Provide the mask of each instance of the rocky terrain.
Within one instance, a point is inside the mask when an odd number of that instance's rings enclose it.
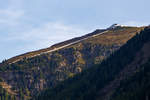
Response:
[[[75,75],[80,73],[85,70],[90,68],[94,65],[99,64],[105,59],[111,55],[111,54],[117,50],[129,40],[136,35],[140,33],[140,31],[144,29],[144,27],[131,27],[125,26],[113,25],[113,26],[107,29],[99,29],[95,31],[84,36],[75,38],[61,43],[59,43],[48,48],[23,54],[12,58],[2,62],[0,65],[0,77],[2,81],[2,83],[6,83],[5,84],[1,84],[3,88],[7,91],[12,95],[14,95],[18,98],[21,98],[28,99],[34,95],[45,89],[54,87],[61,82],[69,78],[73,78]],[[6,85],[12,87],[10,88],[5,88]]]

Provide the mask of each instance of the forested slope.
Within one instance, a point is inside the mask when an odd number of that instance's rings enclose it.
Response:
[[[112,100],[149,100],[150,98],[150,57],[149,59],[146,63],[142,65],[140,69],[138,70],[136,74],[129,78],[129,79],[122,81],[121,82],[120,86],[117,88],[111,99]]]
[[[41,100],[111,100],[109,99],[116,100],[121,100],[122,97],[124,97],[124,100],[132,100],[137,98],[137,96],[139,100],[143,100],[147,97],[148,99],[150,82],[149,77],[149,61],[150,55],[148,51],[150,50],[150,27],[147,27],[142,31],[134,37],[131,39],[123,46],[118,50],[112,54],[109,58],[105,60],[100,64],[94,66],[79,74],[74,77],[67,80],[61,83],[54,88],[49,89],[41,93],[36,99]],[[139,57],[139,59],[136,58]]]
[[[27,99],[35,95],[39,92],[50,87],[54,87],[59,83],[65,80],[66,79],[71,78],[85,70],[91,67],[96,64],[99,64],[111,54],[115,51],[117,50],[123,45],[130,39],[144,29],[144,27],[124,27],[118,26],[112,29],[98,30],[97,30],[92,33],[85,35],[85,36],[69,40],[52,46],[52,47],[29,53],[14,57],[11,59],[4,61],[0,65],[0,78],[4,81],[1,81],[11,87],[9,90],[15,93],[16,93],[17,98],[22,98]],[[52,52],[46,52],[50,50],[54,51]],[[62,48],[60,49],[55,49],[57,48]]]

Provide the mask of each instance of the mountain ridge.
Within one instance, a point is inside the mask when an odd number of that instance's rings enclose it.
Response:
[[[70,45],[53,52],[47,53],[37,56],[30,58],[26,58],[25,56],[21,56],[23,59],[17,62],[10,64],[9,65],[10,60],[8,61],[3,62],[0,66],[0,78],[7,84],[12,87],[12,91],[15,91],[19,97],[20,99],[23,94],[26,99],[26,97],[30,97],[29,98],[48,87],[54,87],[61,82],[78,74],[96,64],[99,64],[117,50],[129,40],[137,34],[138,34],[145,28],[143,27],[129,27],[125,26],[127,27],[117,27],[113,29],[105,30],[101,30],[97,29],[97,30],[90,34],[84,35],[86,36],[76,38],[53,45],[52,48],[59,47],[72,43],[75,43]],[[32,52],[29,54],[26,55],[28,56],[32,56],[36,54],[39,54],[38,50],[37,52]],[[46,50],[48,51],[49,49],[43,49],[45,50],[41,50],[41,52],[45,52]],[[102,34],[101,35],[102,32],[106,32]],[[81,40],[81,41],[78,42],[78,40]]]
[[[55,44],[47,48],[42,49],[29,52],[16,56],[11,58],[7,60],[7,63],[11,63],[9,64],[15,63],[23,59],[23,58],[30,58],[41,55],[42,54],[43,54],[55,51],[59,50],[60,49],[56,46],[63,46],[59,48],[61,49],[68,46],[72,45],[86,39],[90,38],[90,36],[99,35],[106,31],[105,29],[98,29],[93,32],[80,37],[76,37],[69,40],[66,40],[66,41]],[[30,55],[31,52],[31,56],[32,54],[32,53],[36,52],[34,53],[38,52],[42,52],[43,53],[36,54],[32,56],[30,57],[26,57],[26,56],[27,54],[27,56]],[[14,60],[14,61],[11,59],[15,59],[20,57],[21,56],[25,56],[25,57],[21,57],[21,58],[22,59]],[[73,41],[73,43],[70,42]],[[65,43],[68,42],[70,43]],[[81,40],[78,40],[79,39]]]
[[[149,66],[150,64],[150,52],[149,54],[150,46],[150,27],[146,27],[145,29],[131,39],[124,45],[118,50],[115,52],[109,57],[100,64],[90,68],[88,70],[84,71],[80,74],[79,74],[72,78],[70,78],[61,83],[55,87],[54,88],[50,88],[43,92],[36,98],[34,99],[39,100],[46,100],[44,99],[53,100],[84,100],[149,100],[150,96],[150,91],[148,90],[150,87],[150,80],[149,76],[150,70]],[[133,77],[136,76],[135,78]]]
[[[100,35],[102,33],[103,35],[103,31],[105,34],[105,30],[107,32],[116,28],[121,27],[129,27],[127,26],[123,26],[118,24],[114,24],[109,27],[110,28],[104,29],[96,29],[96,30],[92,32],[87,34],[80,37],[76,37],[69,40],[67,40],[63,42],[57,43],[47,48],[37,50],[29,52],[13,57],[3,61],[1,62],[6,62],[10,64],[15,63],[19,61],[24,59],[25,58],[30,58],[41,55],[42,54],[51,52],[59,50],[59,48],[61,49],[65,47],[69,46],[81,41],[89,38],[93,36]],[[62,48],[59,47],[62,46]],[[132,28],[131,25],[130,27]],[[143,27],[144,29],[144,26]],[[73,42],[75,43],[72,43]]]

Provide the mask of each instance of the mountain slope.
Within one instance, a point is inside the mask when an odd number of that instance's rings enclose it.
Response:
[[[130,39],[142,30],[145,28],[143,27],[122,27],[118,26],[112,29],[97,30],[94,32],[81,37],[66,41],[55,45],[49,48],[40,50],[38,51],[32,52],[15,57],[5,61],[0,65],[0,76],[3,80],[3,82],[4,82],[12,87],[12,91],[16,92],[18,96],[22,94],[23,94],[28,97],[32,96],[45,89],[48,87],[54,87],[60,82],[65,80],[66,79],[70,78],[86,69],[87,69],[96,64],[98,64],[102,62],[102,60],[106,59],[110,54],[117,50]]]
[[[149,72],[149,65],[150,53],[148,52],[150,49],[150,27],[146,27],[140,34],[138,34],[130,40],[123,46],[117,51],[113,54],[107,59],[103,61],[100,65],[96,65],[95,67],[92,67],[85,71],[84,71],[80,74],[61,83],[54,88],[49,89],[39,95],[36,99],[41,100],[111,100],[109,99],[116,100],[123,100],[122,98],[125,97],[124,100],[133,100],[133,98],[142,97],[137,99],[141,100],[144,100],[145,95],[147,99],[150,93],[148,89],[150,85]],[[135,75],[137,78],[133,79]],[[131,87],[135,85],[135,86],[137,88]],[[142,75],[138,74],[141,73]],[[126,84],[129,83],[129,85]],[[146,69],[148,70],[143,70]],[[135,90],[138,89],[140,90]]]
[[[9,92],[3,88],[5,88],[8,87],[1,82],[0,83],[0,100],[16,100],[15,96],[13,94],[12,96],[9,90]]]
[[[15,57],[11,58],[7,60],[7,63],[14,63],[24,59],[25,58],[31,58],[37,56],[39,56],[46,53],[50,53],[54,51],[57,51],[58,50],[74,44],[86,39],[93,35],[97,35],[95,34],[100,35],[98,34],[102,33],[106,31],[105,29],[103,30],[97,30],[92,33],[90,33],[81,37],[74,38],[60,43],[53,45],[51,47],[39,50],[26,53]]]
[[[103,99],[104,100],[109,100],[109,96],[110,98],[114,93],[114,89],[117,94],[119,92],[116,90],[117,88],[120,89],[120,87],[119,87],[121,83],[125,82],[129,79],[128,78],[132,77],[136,74],[138,73],[136,72],[140,72],[144,64],[149,62],[150,56],[149,49],[150,51],[150,42],[146,42],[148,43],[144,43],[143,47],[137,52],[135,57],[134,57],[133,61],[126,66],[125,67],[125,68],[121,70],[119,74],[115,77],[116,78],[105,87],[101,90],[99,94],[101,99],[102,97]],[[143,78],[145,78],[144,75]],[[141,82],[142,84],[142,81]]]
[[[150,78],[149,80],[150,76],[150,58],[146,63],[141,66],[141,67],[137,72],[137,73],[128,79],[124,81],[121,81],[121,83],[119,87],[117,88],[115,92],[111,98],[111,100],[149,100],[150,96]]]
[[[104,41],[106,40],[103,39],[108,37],[105,35],[103,36],[104,38],[98,39],[100,38],[98,36],[101,34],[105,33],[109,33],[110,37],[109,36],[108,38],[111,38],[114,39],[114,40],[114,41],[113,40],[111,41],[109,40],[111,39],[108,39],[110,43],[111,42],[114,43],[112,42],[116,42],[115,41],[119,43],[121,44],[125,43],[128,39],[135,35],[135,33],[140,31],[140,30],[144,28],[144,27],[119,27],[119,26],[115,28],[116,32],[114,31],[112,30],[114,29],[108,28],[110,30],[102,29],[101,30],[97,29],[97,30],[93,32],[88,34],[81,37],[74,38],[70,40],[65,41],[54,45],[48,48],[35,51],[26,53],[15,57],[11,58],[7,60],[7,63],[14,63],[24,59],[25,58],[30,58],[41,55],[45,53],[48,53],[59,50],[60,49],[70,46],[74,44],[79,43],[84,40],[88,40],[90,38],[95,41],[93,38],[90,37],[97,37],[97,39],[101,41],[99,42],[105,43],[109,43]],[[117,35],[115,34],[111,34],[108,32],[115,33],[113,32],[120,34],[120,37],[122,37],[123,39],[122,41],[121,38],[120,39],[120,40],[115,40],[115,39],[118,39],[116,38],[113,38],[113,35]],[[124,33],[124,35],[125,35],[127,36],[122,36],[123,34],[120,33]],[[119,30],[117,29],[122,28]],[[128,34],[131,33],[133,34]]]

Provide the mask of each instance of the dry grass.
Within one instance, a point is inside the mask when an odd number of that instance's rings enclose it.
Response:
[[[73,47],[78,48],[81,46],[78,47],[78,45],[81,45],[82,47],[82,43],[89,43],[95,44],[108,45],[116,44],[121,45],[125,43],[131,38],[143,29],[145,28],[143,27],[124,27],[124,28],[113,30],[111,30],[107,32],[104,34],[99,35],[95,37],[92,37],[86,40],[85,40],[81,43],[78,43],[67,47],[69,48]],[[55,48],[54,46],[52,47],[51,47],[39,50],[26,53],[12,58],[7,60],[7,63],[11,63],[18,60],[19,59],[28,58],[35,55],[39,54],[43,52],[46,52]]]
[[[107,33],[99,35],[99,36],[91,38],[83,42],[85,42],[94,44],[98,44],[99,43],[105,45],[109,45],[116,44],[121,45],[125,43],[134,36],[137,35],[135,34],[139,32],[144,28],[140,27],[142,28],[132,27],[131,28],[127,28],[115,30],[108,31]]]
[[[11,90],[12,87],[6,83],[4,82],[0,82],[0,84],[2,87],[3,88],[10,94],[13,95],[17,95],[17,93]]]

